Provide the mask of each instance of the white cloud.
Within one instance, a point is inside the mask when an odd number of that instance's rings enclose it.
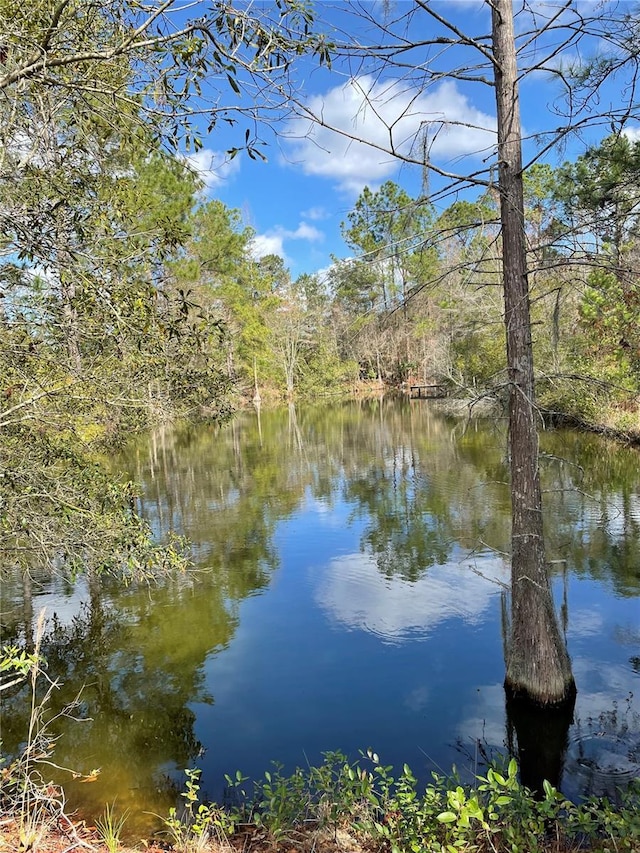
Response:
[[[622,134],[623,135],[628,138],[630,142],[636,142],[640,141],[640,126],[633,127],[628,127],[623,129]]]
[[[298,239],[307,240],[311,242],[320,242],[324,239],[324,235],[320,230],[309,224],[302,221],[294,232],[284,232],[286,237],[290,239]]]
[[[366,75],[351,79],[347,84],[330,89],[326,94],[311,97],[307,104],[309,113],[321,118],[326,127],[300,118],[291,121],[286,133],[290,137],[293,157],[306,173],[335,179],[343,190],[359,193],[365,185],[374,186],[382,182],[397,169],[398,160],[387,152],[391,136],[395,150],[407,155],[419,145],[422,131],[427,128],[431,159],[438,161],[449,161],[463,156],[483,155],[495,145],[495,118],[477,109],[459,89],[454,81],[445,81],[431,90],[420,93],[397,81],[385,83]],[[420,160],[419,150],[414,155]]]
[[[312,221],[319,221],[327,219],[331,216],[330,212],[325,209],[327,208],[321,207],[313,207],[307,210],[302,212],[303,218],[308,219]]]
[[[318,269],[313,273],[322,284],[328,284],[330,274],[336,265],[332,263],[332,264]]]
[[[289,230],[279,226],[263,234],[256,235],[251,242],[250,247],[252,256],[257,260],[269,254],[276,254],[287,260],[284,245],[285,240],[305,240],[311,242],[321,242],[324,238],[323,232],[303,221],[298,226],[295,230]]]
[[[240,170],[240,156],[230,159],[226,153],[206,148],[202,148],[197,152],[185,156],[185,160],[201,179],[204,183],[206,190],[210,190],[214,187],[226,181]]]
[[[249,245],[250,253],[256,261],[267,255],[274,254],[286,259],[286,255],[284,251],[283,242],[284,238],[282,233],[276,234],[257,234],[251,241]]]

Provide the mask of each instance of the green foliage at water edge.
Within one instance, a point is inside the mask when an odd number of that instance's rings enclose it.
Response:
[[[640,842],[640,786],[636,783],[622,794],[619,805],[604,799],[592,798],[578,805],[571,802],[545,780],[543,791],[534,794],[520,783],[515,758],[492,766],[470,786],[461,783],[454,768],[450,778],[433,773],[433,781],[422,788],[406,763],[398,775],[369,748],[360,761],[351,764],[341,752],[326,752],[322,765],[284,775],[279,765],[253,785],[253,797],[248,796],[247,778],[239,772],[226,778],[228,790],[238,804],[222,810],[218,804],[205,805],[199,801],[199,772],[189,771],[185,797],[187,803],[182,820],[174,809],[164,822],[179,850],[191,848],[179,845],[185,840],[202,842],[211,829],[229,836],[246,833],[245,843],[249,845],[251,832],[264,832],[270,844],[293,843],[310,834],[337,840],[339,832],[346,832],[360,845],[400,853],[456,853],[475,850],[508,851],[512,853],[542,853],[549,850],[636,851]]]

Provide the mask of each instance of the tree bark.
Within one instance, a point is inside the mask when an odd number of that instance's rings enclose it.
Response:
[[[499,188],[503,249],[503,280],[507,357],[510,388],[509,409],[509,437],[512,515],[512,585],[511,624],[507,653],[505,686],[508,692],[543,706],[565,702],[575,697],[575,686],[569,657],[557,622],[547,574],[543,535],[542,502],[538,464],[538,440],[525,235],[520,118],[512,0],[492,0],[492,32],[498,127]]]

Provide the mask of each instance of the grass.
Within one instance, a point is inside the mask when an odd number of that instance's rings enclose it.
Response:
[[[108,853],[116,853],[122,847],[121,837],[128,815],[128,809],[119,815],[116,815],[115,808],[115,804],[111,805],[107,804],[102,816],[96,820],[96,829],[101,842],[106,846]]]

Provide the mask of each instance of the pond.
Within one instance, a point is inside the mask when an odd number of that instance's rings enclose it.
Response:
[[[83,578],[76,585],[58,578],[42,578],[32,588],[34,614],[46,605],[48,618],[44,645],[49,675],[62,683],[51,699],[51,714],[77,698],[72,717],[55,719],[57,764],[87,773],[101,769],[95,783],[66,782],[70,804],[93,816],[114,801],[137,812],[166,813],[184,783],[183,768],[200,766],[204,793],[224,798],[224,774],[239,771],[256,780],[278,760],[286,771],[320,761],[324,751],[341,750],[354,759],[371,746],[385,763],[400,767],[406,761],[421,779],[456,768],[465,781],[481,770],[487,755],[553,746],[556,780],[569,797],[610,793],[640,771],[640,453],[591,436],[563,430],[544,433],[540,443],[546,534],[554,594],[579,693],[573,716],[556,735],[506,716],[503,645],[510,523],[505,427],[499,420],[467,423],[444,416],[435,402],[386,399],[244,413],[222,428],[207,426],[177,430],[138,440],[115,464],[143,487],[140,509],[159,536],[172,529],[192,541],[196,571],[143,589]],[[2,602],[7,637],[18,635],[32,615],[24,603],[22,581],[7,582]],[[6,700],[2,734],[6,749],[16,748],[25,726],[25,696]]]

